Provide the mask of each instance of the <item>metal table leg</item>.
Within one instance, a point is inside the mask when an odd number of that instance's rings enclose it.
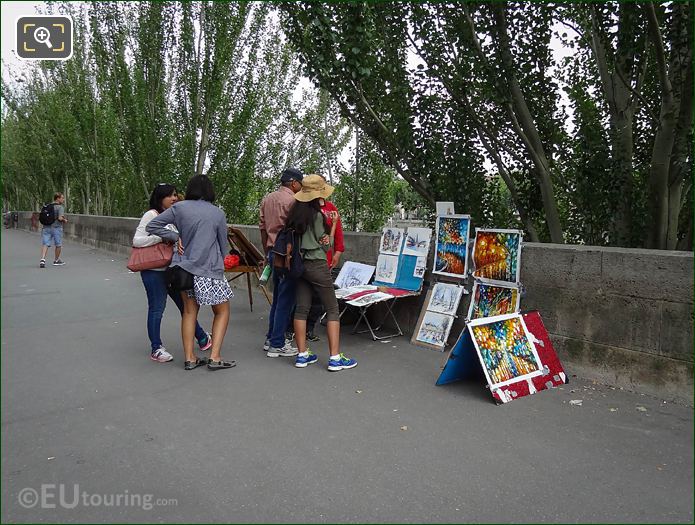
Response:
[[[370,305],[359,307],[360,316],[355,324],[352,333],[360,334],[369,332],[374,340],[381,340],[403,335],[402,330],[392,310],[397,301],[398,297],[395,297],[391,300],[387,301],[387,310],[380,324],[375,329],[371,324],[366,314]],[[387,335],[377,336],[375,332],[380,331],[389,315],[390,315],[395,325],[397,332]],[[363,319],[368,329],[359,331],[358,328]]]

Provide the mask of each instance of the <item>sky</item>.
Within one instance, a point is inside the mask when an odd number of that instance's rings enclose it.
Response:
[[[22,61],[17,58],[15,53],[16,45],[16,18],[23,16],[31,16],[36,14],[35,7],[43,4],[43,2],[39,2],[21,1],[15,2],[1,1],[1,38],[2,42],[1,47],[1,55],[3,63],[12,67],[17,67],[21,68]]]

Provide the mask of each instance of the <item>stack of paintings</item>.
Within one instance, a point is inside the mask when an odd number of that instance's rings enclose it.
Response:
[[[473,273],[474,281],[473,291],[467,317],[468,321],[483,318],[519,312],[520,295],[520,261],[523,232],[518,230],[488,229],[477,229],[472,258],[474,267]]]
[[[427,297],[425,310],[421,315],[413,339],[413,343],[435,348],[439,350],[443,350],[447,342],[459,305],[464,288],[458,284],[440,283],[435,284]]]

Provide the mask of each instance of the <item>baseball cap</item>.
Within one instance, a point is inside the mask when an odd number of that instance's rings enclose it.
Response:
[[[290,167],[285,169],[282,173],[281,182],[285,183],[294,180],[301,182],[303,179],[303,174],[299,169]]]

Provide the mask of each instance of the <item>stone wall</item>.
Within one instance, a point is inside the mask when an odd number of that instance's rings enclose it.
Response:
[[[623,387],[693,401],[693,253],[681,252],[527,243],[523,246],[521,276],[524,289],[521,304],[523,310],[539,309],[560,357],[569,373]],[[65,237],[92,246],[127,255],[138,219],[74,215],[68,215],[69,221],[65,228]],[[346,253],[342,259],[374,264],[378,251],[379,235],[345,232]],[[395,311],[401,325],[409,338],[415,327],[424,298],[424,293],[419,297],[402,300]],[[250,240],[260,247],[260,234],[257,226],[238,226]],[[19,228],[30,229],[30,213],[20,213]],[[459,318],[452,331],[452,341],[463,325]],[[462,301],[461,312],[466,311],[469,295]],[[426,274],[425,285],[429,284],[430,275]],[[244,278],[234,282],[244,286]],[[379,304],[372,308],[377,315]]]

